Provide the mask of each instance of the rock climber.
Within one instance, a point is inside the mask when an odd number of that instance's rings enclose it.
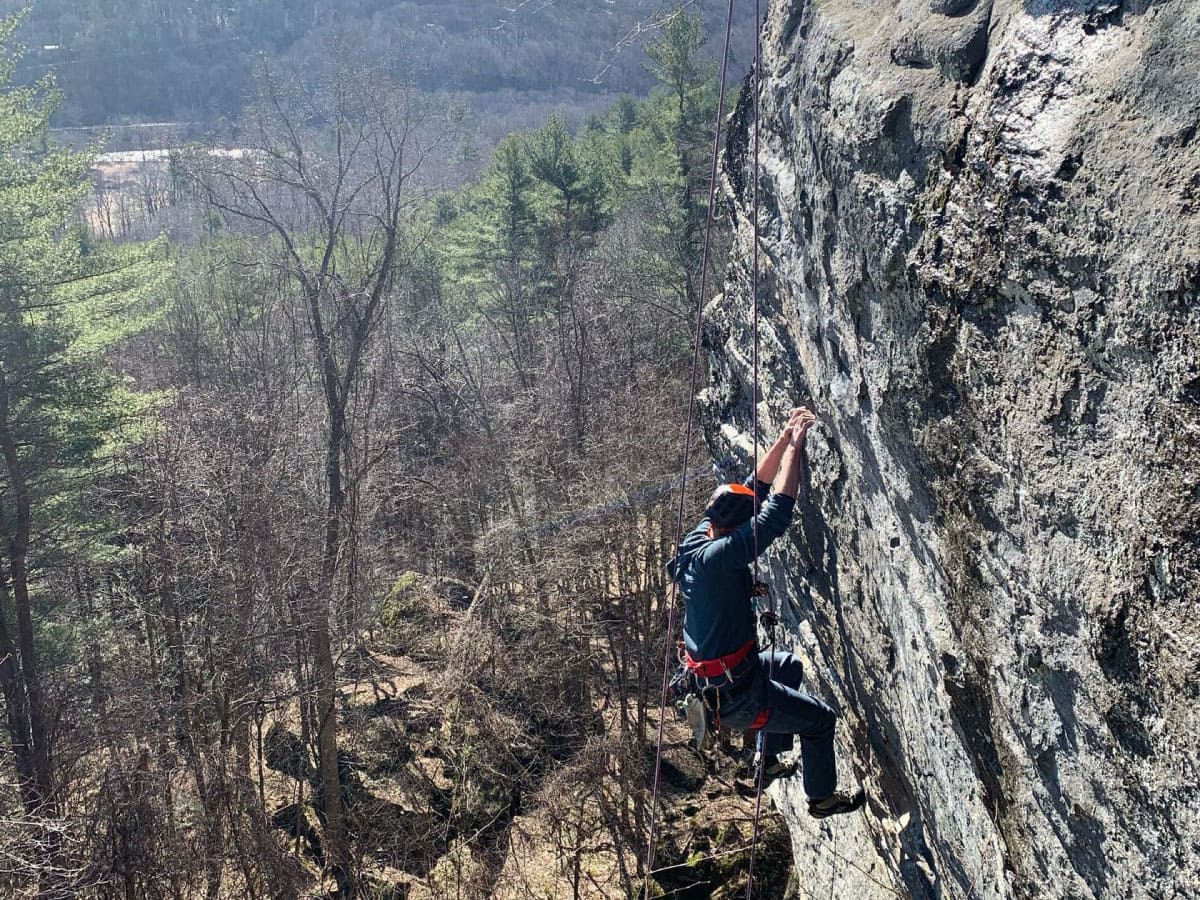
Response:
[[[792,749],[794,735],[799,738],[802,774],[810,815],[819,818],[852,812],[863,806],[863,791],[838,791],[834,748],[835,712],[824,703],[801,691],[802,665],[791,652],[757,651],[754,609],[755,586],[750,567],[755,557],[755,532],[753,518],[757,518],[757,550],[760,555],[790,525],[802,477],[807,478],[805,440],[816,419],[810,409],[794,408],[781,434],[760,461],[756,473],[743,484],[726,484],[714,491],[700,523],[685,538],[669,568],[685,600],[685,664],[690,677],[720,725],[735,729],[762,729],[763,733],[761,764],[768,779],[789,772],[778,756]],[[761,507],[755,517],[756,495]]]

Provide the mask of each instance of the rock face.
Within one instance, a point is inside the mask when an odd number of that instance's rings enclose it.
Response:
[[[823,420],[810,442],[814,486],[801,523],[771,556],[770,575],[789,624],[784,641],[809,659],[811,688],[843,710],[840,753],[870,789],[869,814],[820,824],[806,818],[798,778],[774,790],[790,821],[801,885],[821,897],[1200,898],[1200,618],[1200,55],[1200,3],[1066,0],[775,0],[764,23],[759,401],[766,431],[794,401],[811,401]],[[725,294],[705,312],[713,381],[706,395],[710,442],[718,457],[747,444],[754,393],[750,304],[752,96],[747,82],[734,118],[724,168],[738,223],[738,253]]]

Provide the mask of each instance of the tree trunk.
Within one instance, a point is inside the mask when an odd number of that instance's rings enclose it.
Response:
[[[21,685],[20,674],[17,663],[17,653],[6,625],[6,611],[0,608],[0,690],[4,695],[8,727],[15,767],[23,805],[27,811],[37,806],[31,741],[25,696]],[[7,589],[3,595],[7,599]]]
[[[317,719],[318,752],[325,812],[326,856],[340,892],[346,897],[353,897],[355,892],[347,857],[341,786],[339,774],[337,738],[338,723],[336,669],[332,655],[330,619],[335,600],[336,575],[341,539],[341,518],[345,500],[342,467],[342,454],[345,437],[344,398],[339,395],[337,379],[326,339],[319,333],[318,350],[325,357],[323,370],[329,417],[329,431],[326,449],[326,474],[328,497],[320,591],[315,600],[313,612],[313,656]]]
[[[106,694],[101,650],[95,629],[88,629],[87,663],[92,701],[97,716],[102,722],[107,714]],[[91,584],[85,584],[79,567],[72,567],[73,584],[80,612],[85,622],[94,622],[97,616],[94,600],[94,592]],[[109,590],[111,594],[111,575],[110,575]]]
[[[19,661],[18,674],[24,693],[28,718],[33,781],[33,808],[27,809],[31,816],[51,821],[57,817],[57,800],[55,796],[50,738],[43,693],[37,663],[29,588],[27,561],[32,523],[32,509],[29,489],[9,419],[10,411],[9,387],[4,371],[0,367],[0,445],[15,513],[14,528],[8,537],[9,583],[17,617]],[[47,849],[41,895],[53,895],[56,872],[61,871],[61,849],[58,828],[49,827],[45,839]]]
[[[325,817],[325,842],[327,858],[339,888],[347,896],[353,896],[353,888],[350,884],[350,871],[347,863],[341,789],[338,767],[337,736],[337,719],[335,669],[330,647],[328,606],[318,597],[315,614],[314,655],[314,674],[317,702],[318,747]]]

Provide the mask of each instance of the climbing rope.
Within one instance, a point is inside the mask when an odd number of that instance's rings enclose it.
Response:
[[[721,131],[726,95],[734,6],[734,0],[729,0],[720,79],[720,87],[712,154],[709,197],[702,255],[700,287],[697,300],[687,422],[685,429],[675,545],[677,549],[682,542],[688,468],[693,430],[698,382],[699,358],[703,333],[703,308],[707,292],[711,239],[715,216],[715,206]],[[677,583],[672,577],[668,603],[667,637],[663,657],[663,674],[660,703],[655,764],[651,800],[651,817],[645,868],[644,897],[649,900],[650,874],[654,869],[655,845],[664,727],[676,609]]]
[[[759,323],[758,319],[759,263],[758,218],[759,213],[758,190],[759,117],[759,84],[760,40],[758,28],[759,0],[755,0],[756,30],[753,88],[754,92],[753,201],[752,233],[753,237],[752,258],[752,362],[753,375],[751,395],[752,409],[753,470],[755,491],[753,501],[753,536],[754,558],[752,563],[753,583],[757,588],[759,581],[759,525],[758,521],[759,503],[757,480],[759,441],[759,413],[758,409],[759,373]],[[772,626],[772,644],[774,639]]]
[[[760,0],[755,0],[755,39],[753,89],[753,115],[754,123],[752,177],[752,234],[753,384],[752,388],[754,461],[756,480],[758,454],[759,326],[758,313],[759,291],[759,194],[761,86],[761,21]],[[758,731],[757,742],[758,763],[750,858],[747,877],[746,898],[751,900],[760,831],[761,802],[764,785],[767,757],[766,720]],[[773,680],[776,642],[776,619],[773,594],[768,591],[769,632],[768,681]],[[753,580],[758,585],[758,557],[759,551],[757,511],[758,499],[756,482],[755,503]],[[768,702],[766,713],[769,722],[770,707]]]

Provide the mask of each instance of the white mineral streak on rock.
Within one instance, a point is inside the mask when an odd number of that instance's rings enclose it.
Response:
[[[823,420],[811,439],[813,502],[768,568],[787,611],[787,644],[805,659],[810,689],[844,710],[839,746],[847,781],[862,778],[872,796],[868,815],[819,823],[807,818],[799,778],[772,789],[792,828],[803,896],[989,898],[1200,898],[1200,626],[1196,619],[1200,548],[1200,4],[1194,1],[931,0],[772,2],[764,31],[760,413],[767,441],[793,401],[811,401]],[[738,207],[738,254],[724,296],[706,311],[714,381],[705,394],[713,449],[719,456],[751,446],[749,89],[733,118],[724,177]]]

